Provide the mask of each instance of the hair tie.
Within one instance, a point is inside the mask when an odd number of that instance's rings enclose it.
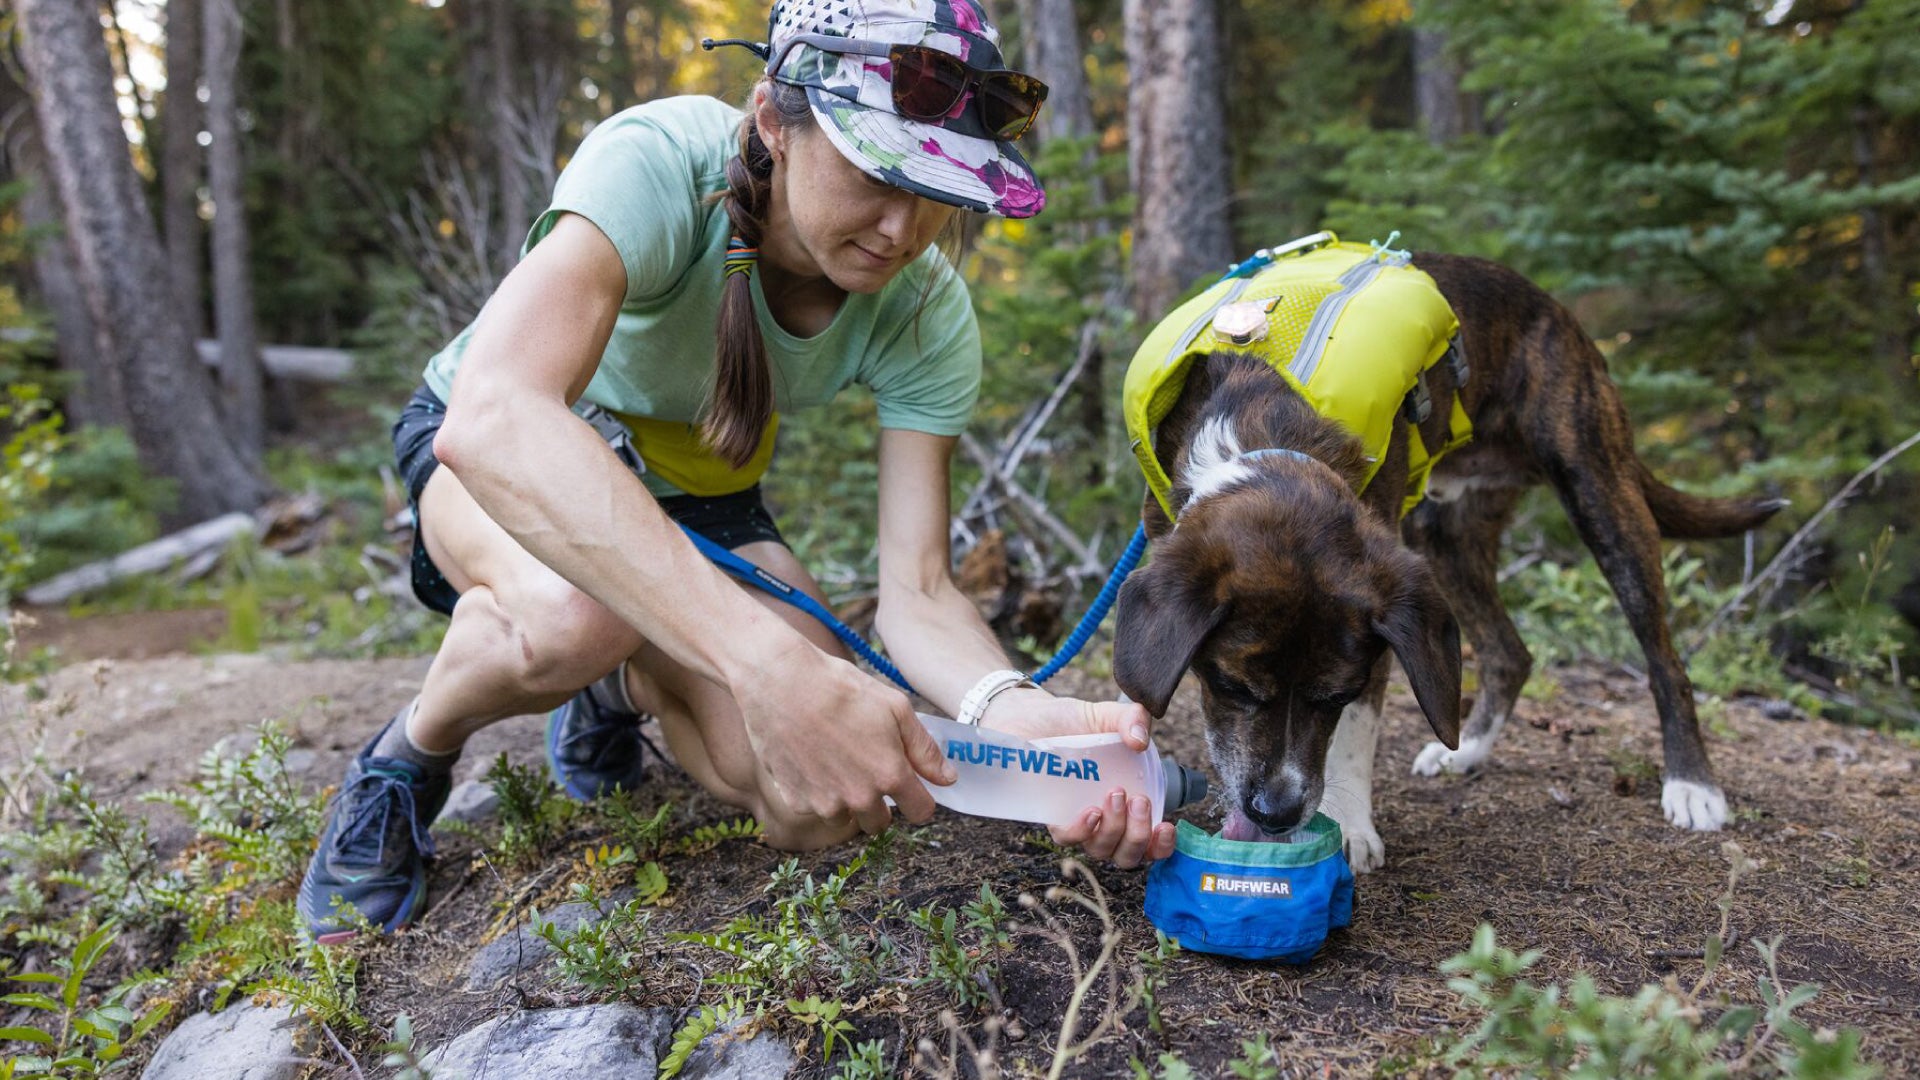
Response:
[[[739,274],[750,276],[754,265],[759,256],[759,248],[749,245],[736,234],[728,242],[724,264],[723,279]]]

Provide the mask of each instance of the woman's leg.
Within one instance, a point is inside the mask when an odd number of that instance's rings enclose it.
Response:
[[[449,469],[434,471],[419,499],[422,535],[435,564],[461,596],[440,649],[432,663],[406,732],[422,750],[443,752],[459,748],[472,733],[502,718],[553,709],[640,649],[644,641],[638,632],[529,554],[480,508]]]
[[[655,646],[643,646],[627,668],[627,690],[634,703],[657,716],[673,756],[694,779],[721,800],[750,811],[760,822],[770,845],[783,850],[809,850],[841,843],[859,832],[852,820],[829,821],[795,812],[780,795],[753,751],[738,707],[726,689],[704,679],[669,658]],[[735,549],[741,556],[824,603],[825,595],[808,571],[785,545],[766,540]],[[818,647],[850,662],[851,656],[844,645],[814,617],[756,590],[749,591]]]

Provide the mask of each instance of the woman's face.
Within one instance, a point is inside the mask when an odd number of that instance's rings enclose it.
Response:
[[[775,157],[774,200],[763,256],[778,259],[785,270],[803,277],[823,276],[846,292],[875,293],[931,245],[957,210],[868,177],[842,155],[824,133],[813,127],[796,130],[779,128],[770,107],[763,105],[758,116],[762,137]]]

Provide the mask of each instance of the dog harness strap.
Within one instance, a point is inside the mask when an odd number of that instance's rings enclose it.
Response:
[[[1017,688],[1039,688],[1037,684],[1025,673],[1008,668],[987,673],[963,698],[956,720],[962,724],[974,726],[979,724],[985,712],[995,698],[1006,691]]]

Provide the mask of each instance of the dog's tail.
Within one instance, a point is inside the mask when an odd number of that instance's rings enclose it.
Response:
[[[1693,495],[1669,486],[1654,476],[1643,463],[1636,462],[1637,480],[1663,538],[1675,540],[1703,540],[1735,536],[1758,527],[1787,505],[1788,500],[1776,498],[1750,498],[1716,499]]]

